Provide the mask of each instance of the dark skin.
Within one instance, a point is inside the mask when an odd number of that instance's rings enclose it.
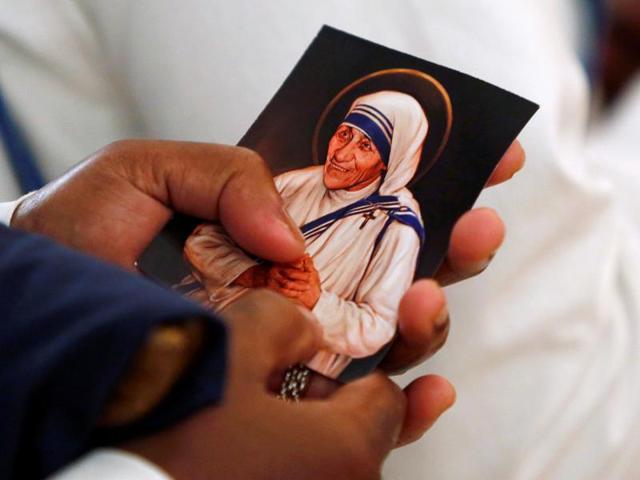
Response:
[[[61,243],[133,270],[135,261],[175,211],[222,223],[230,235],[242,248],[269,261],[282,263],[295,262],[304,255],[304,240],[284,211],[270,173],[257,154],[242,148],[196,143],[144,140],[129,140],[117,142],[97,152],[81,164],[22,203],[12,218],[13,227],[50,236]],[[433,280],[420,280],[413,285],[403,298],[399,314],[399,334],[382,368],[389,373],[402,371],[430,356],[444,343],[449,328],[444,294],[437,282],[448,284],[477,274],[485,268],[504,238],[504,227],[498,216],[490,209],[477,209],[466,213],[457,223],[453,230],[447,259]],[[396,441],[400,444],[419,438],[453,402],[455,394],[450,384],[440,376],[426,376],[416,380],[405,389],[402,397],[406,407]],[[487,185],[493,185],[511,178],[524,164],[524,153],[517,141],[504,156]]]
[[[640,4],[635,0],[616,0],[609,3],[610,24],[602,41],[601,56],[602,63],[601,67],[602,85],[605,98],[608,102],[613,102],[624,90],[628,83],[640,69]]]
[[[500,244],[504,233],[498,217],[491,209],[478,208],[464,214],[454,226],[448,254],[435,277],[440,285],[449,285],[482,272],[489,264],[493,254],[486,256],[487,251],[496,251]],[[320,280],[311,258],[306,254],[302,259],[287,263],[279,262],[261,264],[246,270],[233,283],[249,288],[270,288],[311,310],[320,296]],[[445,343],[449,330],[449,323],[443,297],[440,306],[425,306],[430,311],[439,308],[443,309],[437,326],[428,329],[424,323],[420,326],[418,317],[413,321],[408,320],[399,322],[399,334],[380,368],[391,374],[400,374],[431,356]],[[509,179],[522,168],[525,159],[524,152],[518,142],[514,142],[499,163],[487,183],[488,188]],[[339,383],[320,375],[313,375],[308,395],[312,397],[324,397],[339,388]],[[419,283],[425,297],[415,296],[417,302],[421,298],[437,298],[441,295],[425,280]],[[411,318],[410,311],[401,304],[400,309],[408,312]],[[279,384],[275,383],[272,388],[277,389]],[[426,290],[433,290],[428,296]]]
[[[203,480],[212,478],[257,480],[290,479],[322,480],[329,478],[364,480],[379,478],[379,472],[384,458],[397,442],[406,409],[406,401],[402,392],[385,376],[378,374],[348,385],[327,399],[291,404],[279,400],[265,387],[274,372],[282,371],[291,363],[310,358],[318,348],[321,334],[314,322],[303,310],[276,293],[266,290],[253,290],[226,309],[225,314],[233,328],[229,349],[229,364],[224,401],[217,407],[204,409],[188,419],[166,430],[125,444],[124,448],[144,457],[164,469],[175,479]],[[254,315],[258,308],[262,315]]]

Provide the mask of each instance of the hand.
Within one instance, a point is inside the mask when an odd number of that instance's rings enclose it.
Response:
[[[434,277],[441,285],[446,286],[477,275],[486,269],[504,240],[505,232],[505,227],[498,215],[490,208],[476,208],[467,212],[456,222],[451,235],[448,252],[442,265]],[[519,142],[515,141],[509,148],[496,167],[485,187],[491,187],[509,180],[524,166],[525,158],[525,153]]]
[[[319,298],[321,293],[321,284],[319,275],[310,256],[306,255],[296,262],[284,263],[277,263],[273,265],[268,272],[267,287],[272,289],[311,310],[313,309]]]
[[[254,289],[267,287],[268,276],[270,269],[269,264],[258,264],[246,270],[233,281],[231,285]]]
[[[12,226],[47,235],[63,243],[132,269],[134,262],[175,211],[211,220],[220,219],[229,233],[240,246],[262,258],[280,262],[293,262],[304,254],[303,240],[282,209],[271,175],[257,155],[245,149],[205,144],[159,141],[130,140],[118,142],[100,151],[58,180],[46,186],[21,204],[12,220]],[[435,282],[422,280],[412,287],[402,300],[399,319],[399,335],[384,366],[386,371],[394,372],[412,365],[434,353],[446,338],[448,326],[444,295]],[[446,261],[435,277],[443,283],[455,282],[478,273],[486,266],[504,238],[504,227],[498,216],[489,209],[477,209],[464,214],[454,228]],[[441,377],[427,376],[418,379],[405,389],[408,407],[401,442],[418,438],[443,411],[454,401],[453,388]],[[524,164],[524,152],[516,141],[499,163],[487,185],[494,185],[510,179]],[[430,408],[423,407],[422,399],[434,397],[435,401]],[[445,328],[436,328],[436,318],[445,319]]]
[[[224,402],[216,408],[208,408],[164,431],[127,443],[122,447],[147,459],[161,467],[177,480],[207,480],[213,478],[259,480],[263,479],[324,480],[328,478],[361,480],[380,479],[381,463],[395,444],[403,424],[406,400],[397,386],[379,373],[345,386],[328,399],[294,404],[277,399],[266,389],[270,379],[288,366],[311,358],[318,348],[321,334],[310,315],[278,295],[266,290],[250,292],[224,311],[231,333],[228,375]],[[439,413],[438,398],[426,399],[425,407]]]
[[[13,227],[47,235],[64,244],[133,270],[135,262],[175,211],[212,221],[219,221],[242,248],[262,258],[284,262],[293,261],[304,255],[304,241],[299,231],[284,210],[270,172],[258,155],[244,148],[186,142],[143,140],[124,140],[107,146],[57,180],[45,186],[35,195],[22,202],[11,221]]]
[[[399,307],[398,322],[398,335],[380,366],[381,370],[389,374],[399,374],[422,362],[438,351],[446,341],[450,325],[445,296],[440,285],[449,285],[479,274],[486,269],[503,241],[505,233],[504,224],[492,209],[478,208],[465,213],[456,223],[452,231],[448,253],[434,280],[419,280],[405,293]],[[454,403],[455,393],[451,385],[444,379],[434,374],[416,379],[403,390],[408,400],[404,427],[398,442],[399,446],[419,439],[435,420],[433,405],[440,405],[440,414],[446,410],[445,406]],[[524,166],[525,153],[519,142],[515,141],[502,158],[485,186],[491,187],[509,180]],[[337,382],[315,374],[308,393],[312,397],[324,397],[339,388]]]
[[[389,373],[402,373],[411,367],[423,361],[437,351],[445,343],[448,332],[448,321],[444,295],[434,283],[422,281],[414,285],[405,295],[400,306],[399,323],[399,334],[382,367]],[[504,240],[506,228],[497,213],[490,208],[474,208],[461,216],[454,226],[451,234],[448,252],[441,266],[434,276],[434,280],[442,286],[450,285],[480,274],[487,268]],[[491,187],[510,180],[525,164],[525,152],[517,139],[509,148],[496,167],[485,187]],[[437,328],[422,321],[423,316],[433,309],[440,310],[439,318],[446,326]]]

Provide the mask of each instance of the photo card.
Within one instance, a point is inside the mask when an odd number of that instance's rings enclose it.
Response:
[[[345,383],[371,372],[383,358],[396,334],[398,302],[416,277],[432,277],[445,257],[453,224],[472,206],[503,154],[539,107],[533,103],[497,87],[454,70],[378,45],[325,25],[239,144],[258,152],[273,171],[275,184],[288,212],[305,237],[306,255],[292,264],[276,264],[251,256],[238,247],[221,225],[176,214],[138,261],[142,273],[224,315],[224,309],[252,288],[271,288],[312,311],[323,329],[325,347],[307,364],[312,370]]]

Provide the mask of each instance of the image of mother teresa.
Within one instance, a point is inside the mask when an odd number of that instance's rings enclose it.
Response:
[[[427,119],[421,106],[412,96],[396,91],[380,91],[357,98],[330,140],[325,164],[283,173],[274,179],[287,211],[304,234],[307,256],[294,264],[262,264],[243,253],[230,239],[219,225],[203,224],[196,228],[185,244],[185,255],[194,273],[181,284],[181,290],[193,288],[190,295],[217,309],[222,309],[250,288],[265,287],[272,288],[304,305],[314,313],[324,332],[324,348],[309,362],[308,367],[335,379],[354,358],[366,357],[374,354],[394,337],[399,301],[412,282],[420,248],[425,236],[419,206],[406,186],[413,177],[418,167],[428,127]]]

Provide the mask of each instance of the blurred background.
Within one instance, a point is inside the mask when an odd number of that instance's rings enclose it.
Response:
[[[402,384],[420,373],[435,372],[446,375],[457,386],[458,402],[422,440],[393,454],[386,465],[385,479],[640,479],[640,307],[640,132],[640,0],[495,0],[311,1],[121,0],[0,0],[0,200],[11,200],[54,179],[102,146],[121,138],[150,137],[236,144],[274,93],[323,23],[391,47],[467,73],[540,103],[542,109],[519,137],[528,155],[527,168],[506,185],[488,190],[477,203],[496,209],[506,222],[508,237],[489,269],[482,276],[448,289],[453,323],[449,341],[440,354],[398,380]]]

